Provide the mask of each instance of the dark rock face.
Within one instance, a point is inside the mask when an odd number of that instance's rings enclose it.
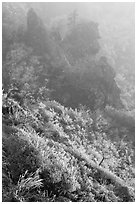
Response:
[[[80,104],[88,106],[90,109],[94,110],[98,108],[105,108],[106,105],[111,105],[118,108],[122,108],[122,104],[120,98],[120,90],[117,85],[115,79],[115,73],[112,67],[108,63],[106,57],[100,57],[100,59],[96,59],[95,55],[97,54],[100,48],[98,41],[99,37],[98,26],[95,22],[86,23],[81,25],[77,25],[72,29],[71,33],[67,35],[64,39],[62,43],[62,52],[60,46],[57,46],[40,18],[36,14],[33,9],[29,9],[27,16],[27,32],[26,34],[27,44],[32,47],[35,53],[44,57],[44,60],[47,65],[48,62],[49,71],[48,69],[50,87],[49,88],[53,90],[52,97],[56,100],[62,103],[67,106],[75,108]],[[65,64],[61,65],[60,62],[63,58],[64,54],[70,63],[70,67],[66,69]]]
[[[34,51],[38,54],[42,54],[40,55],[47,54],[45,53],[51,54],[51,44],[50,46],[51,41],[49,37],[45,27],[42,21],[37,15],[33,9],[32,8],[28,11],[27,16],[27,27],[26,40],[28,45],[34,48]]]
[[[115,79],[115,74],[113,69],[107,62],[107,61],[102,63],[100,59],[97,63],[94,59],[92,62],[89,62],[89,67],[85,65],[84,70],[84,72],[81,68],[78,72],[77,68],[72,70],[72,69],[66,73],[64,75],[61,82],[59,87],[55,87],[55,90],[52,96],[60,102],[67,106],[70,106],[74,108],[78,107],[79,104],[85,105],[91,109],[92,110],[94,110],[98,108],[103,109],[104,109],[106,105],[112,105],[113,107],[120,108],[122,107],[122,103],[120,99],[120,90],[117,85]]]
[[[95,56],[98,52],[100,48],[100,46],[98,40],[100,38],[98,28],[98,24],[92,21],[90,22],[79,23],[74,26],[73,27],[70,31],[70,32],[63,40],[62,45],[67,54],[69,59],[70,59],[71,63],[75,63],[77,60],[82,59],[86,56],[89,55]]]

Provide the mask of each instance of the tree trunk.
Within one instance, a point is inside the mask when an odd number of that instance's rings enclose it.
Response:
[[[63,145],[61,143],[61,148],[62,146],[64,150],[69,153],[73,156],[80,161],[84,161],[86,166],[91,169],[97,170],[99,178],[105,179],[106,180],[110,180],[111,182],[111,183],[115,184],[116,189],[115,193],[120,197],[122,197],[123,201],[127,202],[129,201],[133,201],[134,199],[134,191],[132,187],[127,186],[127,184],[120,178],[108,170],[101,167],[92,161],[88,157],[84,152],[80,152],[80,150],[79,150],[74,147],[73,147],[67,143]],[[56,144],[58,143],[56,142],[55,142]],[[60,147],[59,143],[58,144]]]

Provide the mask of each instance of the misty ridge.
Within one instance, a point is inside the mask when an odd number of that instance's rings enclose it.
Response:
[[[2,3],[2,202],[135,202],[135,196],[135,18],[134,3],[63,3],[59,2],[31,3],[8,3]]]

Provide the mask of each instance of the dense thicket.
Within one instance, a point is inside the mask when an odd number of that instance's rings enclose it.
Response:
[[[130,105],[126,105],[121,95],[121,87],[116,79],[117,74],[108,61],[106,56],[101,53],[100,35],[97,23],[87,20],[81,20],[76,11],[72,12],[63,22],[63,27],[58,21],[49,26],[45,24],[36,11],[25,4],[7,3],[3,3],[3,64],[2,68],[3,98],[3,104],[2,108],[3,116],[3,201],[17,201],[24,202],[41,201],[45,202],[52,201],[99,201],[103,202],[120,201],[134,201],[134,138],[135,130],[133,109],[129,110]]]

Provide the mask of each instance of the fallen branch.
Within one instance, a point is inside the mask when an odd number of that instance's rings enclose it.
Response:
[[[96,179],[102,178],[101,179],[109,180],[111,183],[115,184],[115,189],[114,187],[115,194],[119,196],[122,200],[126,202],[129,201],[134,201],[134,192],[133,188],[129,187],[124,181],[113,173],[108,170],[103,168],[91,160],[86,153],[75,147],[71,145],[68,141],[60,140],[60,142],[54,141],[54,139],[52,136],[52,140],[50,136],[49,140],[49,144],[57,145],[60,148],[62,148],[67,152],[80,161],[84,161],[86,166],[90,169],[95,170],[97,171],[96,175]],[[17,130],[21,131],[20,129]],[[94,173],[93,176],[94,178]]]
[[[99,177],[104,179],[112,181],[110,182],[114,184],[115,184],[116,188],[116,194],[117,194],[125,200],[122,201],[133,201],[134,193],[133,188],[129,187],[123,180],[108,170],[103,168],[92,161],[91,160],[84,152],[80,152],[80,150],[79,150],[74,147],[73,147],[69,144],[68,143],[66,144],[63,143],[63,145],[61,144],[61,148],[62,146],[64,150],[69,153],[73,156],[80,161],[84,161],[86,166],[91,169],[97,170]],[[60,144],[57,142],[56,142],[54,143],[60,146]]]

